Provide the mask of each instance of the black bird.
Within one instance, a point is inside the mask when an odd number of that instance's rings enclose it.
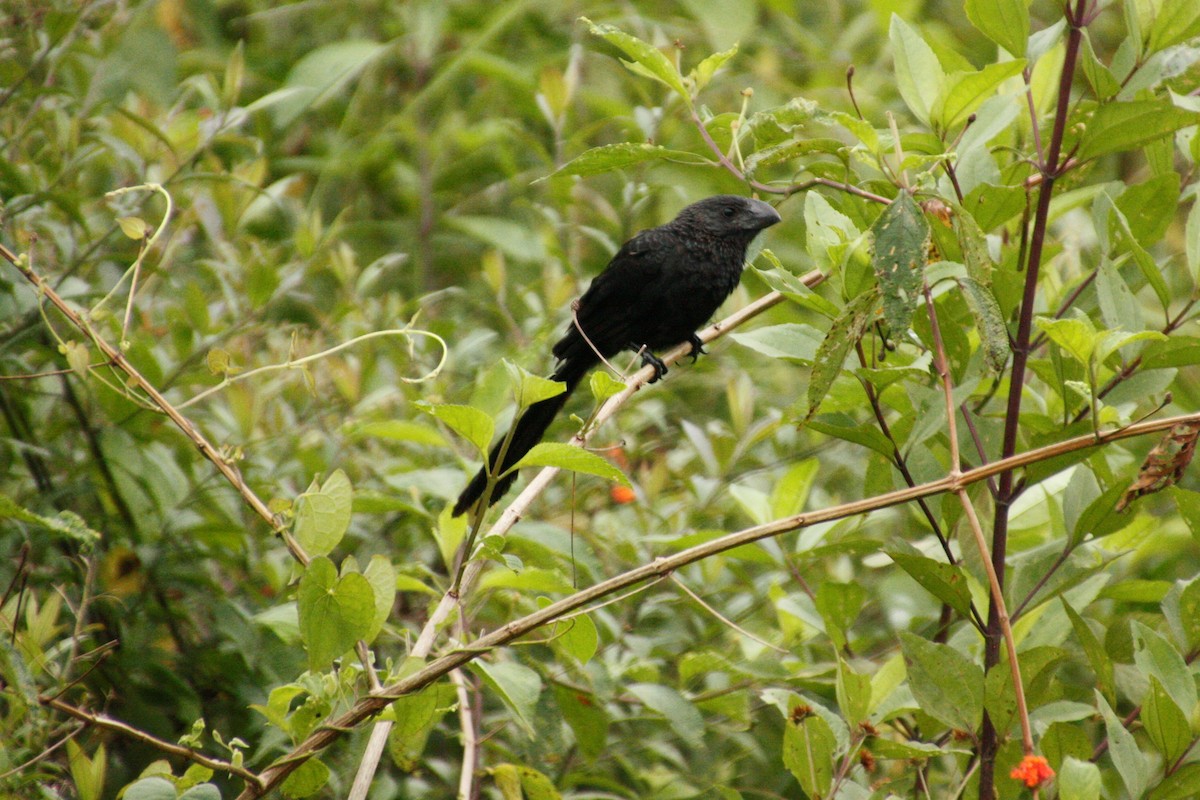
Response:
[[[566,392],[531,405],[518,420],[500,471],[506,470],[536,445],[583,376],[601,361],[627,349],[643,352],[643,363],[653,364],[657,372],[652,382],[668,372],[664,364],[651,351],[691,341],[693,361],[703,350],[695,331],[705,323],[739,283],[748,245],[760,231],[780,221],[778,211],[763,201],[731,195],[717,195],[687,206],[670,223],[640,232],[624,244],[575,305],[576,316],[552,351],[559,364],[550,379],[566,383]],[[454,517],[463,514],[479,500],[487,483],[487,463],[461,493],[453,509]],[[498,502],[516,479],[515,471],[499,479],[488,504]],[[503,439],[490,451],[489,464],[497,461]]]

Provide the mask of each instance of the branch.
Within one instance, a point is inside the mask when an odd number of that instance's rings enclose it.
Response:
[[[166,400],[163,396],[126,358],[122,352],[109,343],[92,329],[91,325],[76,311],[46,282],[28,266],[27,262],[0,243],[0,256],[9,262],[81,332],[89,338],[104,355],[108,362],[128,376],[132,385],[146,394],[150,399],[197,447],[200,451],[224,476],[250,506],[284,542],[290,552],[302,564],[307,565],[309,557],[268,507],[245,483],[240,473],[200,432],[195,426]]]
[[[40,703],[91,725],[116,732],[170,754],[181,757],[217,771],[233,774],[247,781],[249,785],[265,791],[266,787],[261,778],[246,768],[224,761],[207,756],[195,750],[160,739],[126,723],[101,713],[89,711],[72,705],[54,697],[43,696],[38,698]]]
[[[563,598],[478,638],[467,647],[454,650],[426,664],[422,669],[355,702],[349,710],[321,725],[291,752],[260,773],[261,783],[244,789],[238,800],[251,800],[278,786],[298,766],[386,707],[390,702],[428,686],[457,668],[597,600],[649,580],[658,579],[688,565],[744,545],[821,523],[834,521],[908,503],[920,498],[960,491],[988,478],[1067,454],[1098,447],[1116,441],[1161,432],[1183,423],[1200,424],[1200,412],[1137,424],[1097,435],[1089,434],[1023,453],[931,482],[816,511],[797,514],[738,531],[655,560]],[[689,348],[681,347],[671,352],[677,358]],[[531,491],[529,487],[518,499],[518,503]],[[517,503],[505,511],[502,522]]]

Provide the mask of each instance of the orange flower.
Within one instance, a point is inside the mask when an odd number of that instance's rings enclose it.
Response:
[[[614,503],[621,504],[627,504],[632,502],[637,498],[634,490],[629,487],[622,485],[614,485],[610,491],[610,496]]]
[[[1010,774],[1011,778],[1023,781],[1028,788],[1034,788],[1055,775],[1046,758],[1041,756],[1026,755],[1017,767],[1012,770]]]

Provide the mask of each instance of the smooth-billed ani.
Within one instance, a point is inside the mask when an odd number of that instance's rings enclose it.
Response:
[[[668,371],[652,351],[691,341],[693,358],[703,350],[695,331],[706,322],[739,283],[748,244],[762,230],[780,221],[779,213],[765,202],[733,195],[717,195],[687,206],[670,223],[641,232],[625,243],[576,303],[576,316],[552,351],[559,363],[550,380],[565,382],[566,392],[531,405],[518,420],[499,472],[506,471],[542,439],[545,431],[583,376],[604,358],[609,358],[626,349],[642,350],[644,362],[656,366],[656,380]],[[487,463],[463,490],[452,511],[457,517],[477,503],[487,483]],[[499,478],[488,505],[502,498],[516,478],[515,471]],[[492,450],[488,461],[493,464],[499,457],[503,439]]]

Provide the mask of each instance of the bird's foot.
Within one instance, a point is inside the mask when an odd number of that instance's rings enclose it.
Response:
[[[667,374],[668,369],[663,361],[647,349],[643,349],[641,353],[642,363],[643,366],[649,365],[653,367],[655,372],[654,376],[647,382],[653,384]]]
[[[707,352],[703,347],[703,343],[696,333],[692,333],[687,340],[691,346],[691,350],[688,354],[692,359],[692,364],[696,363],[700,354],[706,354]]]

